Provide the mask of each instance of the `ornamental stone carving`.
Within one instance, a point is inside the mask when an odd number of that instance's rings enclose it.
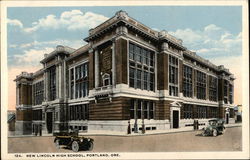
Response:
[[[160,37],[165,37],[167,33],[167,31],[165,30],[163,30],[159,32],[159,37],[162,38]]]
[[[62,51],[64,50],[64,46],[60,45],[57,45],[56,47],[56,51],[59,51],[57,52]]]
[[[121,35],[127,35],[128,34],[128,30],[127,27],[123,26],[119,26],[121,27],[116,28],[116,34]]]
[[[162,51],[167,51],[169,47],[168,43],[164,42],[163,41],[161,48]]]
[[[116,17],[119,19],[123,19],[128,20],[128,15],[125,11],[119,10],[121,11],[116,12]]]

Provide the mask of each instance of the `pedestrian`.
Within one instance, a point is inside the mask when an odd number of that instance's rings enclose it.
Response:
[[[128,125],[127,134],[131,134],[131,132],[130,121],[128,121]]]

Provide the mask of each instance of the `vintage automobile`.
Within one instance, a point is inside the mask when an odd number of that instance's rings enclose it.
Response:
[[[224,123],[226,122],[222,119],[212,119],[208,121],[208,126],[204,128],[203,129],[202,136],[208,136],[212,135],[213,136],[217,136],[219,134],[223,134],[225,132],[225,128]]]
[[[61,146],[65,146],[70,148],[73,150],[71,151],[77,152],[81,149],[85,150],[89,150],[89,151],[93,149],[93,141],[95,141],[91,138],[85,138],[84,136],[80,136],[79,137],[78,132],[75,131],[71,132],[66,132],[54,133],[55,138],[54,141],[55,145],[59,150]]]

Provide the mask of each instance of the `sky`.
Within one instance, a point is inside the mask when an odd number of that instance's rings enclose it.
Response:
[[[158,31],[164,30],[178,38],[183,39],[183,45],[190,50],[195,52],[202,57],[207,59],[217,65],[223,65],[233,73],[236,78],[235,83],[235,104],[242,104],[241,84],[242,42],[242,8],[239,6],[111,6],[101,6],[97,7],[8,7],[7,12],[7,47],[8,75],[9,102],[8,109],[15,109],[16,94],[14,78],[23,71],[34,72],[42,67],[39,61],[43,58],[45,53],[49,53],[54,50],[57,45],[65,45],[76,49],[86,44],[83,39],[87,37],[89,29],[93,28],[115,15],[117,11],[122,10],[126,11],[130,17],[132,17],[145,25]]]

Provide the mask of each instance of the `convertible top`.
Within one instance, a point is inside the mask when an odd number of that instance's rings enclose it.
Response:
[[[74,131],[72,132],[68,132],[64,131],[66,132],[54,132],[53,135],[56,136],[78,136],[78,132]]]
[[[216,121],[218,123],[224,123],[226,121],[224,120],[225,119],[215,118],[210,120],[207,122]]]

